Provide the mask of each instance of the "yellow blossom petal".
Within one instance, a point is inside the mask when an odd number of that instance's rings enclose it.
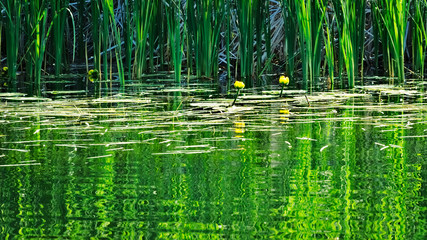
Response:
[[[280,75],[279,82],[280,84],[287,85],[289,84],[289,77],[286,77],[282,75],[281,77]]]

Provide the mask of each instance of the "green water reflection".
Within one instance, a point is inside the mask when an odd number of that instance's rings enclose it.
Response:
[[[426,186],[426,106],[422,104],[381,106],[374,103],[362,104],[349,101],[342,105],[310,107],[298,106],[285,101],[238,107],[230,112],[192,105],[192,99],[176,93],[167,98],[172,103],[168,104],[162,99],[136,103],[128,102],[98,102],[91,100],[54,101],[49,103],[0,103],[0,239],[52,238],[95,239],[344,239],[427,239]]]

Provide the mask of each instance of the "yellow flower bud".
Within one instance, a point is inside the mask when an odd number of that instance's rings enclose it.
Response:
[[[245,84],[241,81],[235,81],[234,86],[236,89],[243,89],[245,86]]]
[[[99,77],[99,72],[95,69],[91,69],[90,71],[89,69],[88,76],[89,81],[94,82],[95,79],[96,81]]]
[[[283,76],[280,76],[279,80],[279,84],[288,85],[289,83],[289,77],[286,77],[282,75]]]

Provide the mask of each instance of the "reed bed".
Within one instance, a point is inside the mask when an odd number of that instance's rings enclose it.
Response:
[[[294,86],[312,91],[322,89],[323,79],[327,79],[328,88],[351,88],[364,82],[356,80],[371,76],[391,77],[396,85],[404,84],[408,76],[424,79],[427,47],[426,38],[426,22],[427,4],[425,0],[371,0],[367,1],[319,0],[244,0],[125,0],[121,1],[101,0],[70,0],[64,1],[42,0],[2,0],[0,38],[3,57],[0,65],[9,67],[6,86],[0,86],[8,91],[16,91],[19,82],[16,75],[23,75],[34,95],[42,95],[50,86],[43,85],[42,76],[52,74],[59,75],[70,72],[76,48],[79,63],[89,65],[85,70],[94,69],[99,71],[101,78],[94,83],[97,92],[119,85],[119,90],[124,90],[127,81],[143,78],[145,74],[160,70],[173,70],[175,83],[180,86],[182,71],[209,79],[217,79],[225,71],[229,85],[233,78],[244,81],[248,87],[265,84],[257,79],[265,73],[289,76]],[[73,19],[79,19],[76,27]],[[277,84],[277,79],[268,83]],[[89,7],[90,11],[83,11]]]

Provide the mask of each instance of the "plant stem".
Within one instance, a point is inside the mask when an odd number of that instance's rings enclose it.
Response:
[[[240,89],[238,89],[233,102],[231,106],[234,106],[240,92]]]

